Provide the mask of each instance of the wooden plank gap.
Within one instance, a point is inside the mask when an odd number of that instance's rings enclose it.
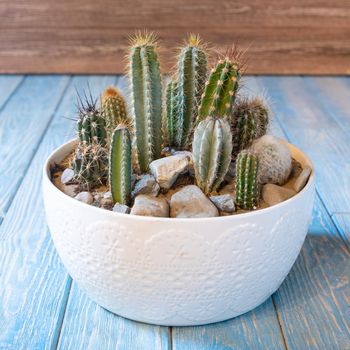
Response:
[[[272,301],[275,311],[277,319],[280,329],[282,336],[283,342],[286,350],[289,350],[289,348],[287,344],[286,336],[284,330],[281,320],[276,303],[274,299],[274,295],[271,296]]]

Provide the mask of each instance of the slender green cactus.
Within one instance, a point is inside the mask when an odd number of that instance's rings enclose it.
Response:
[[[218,188],[226,175],[231,160],[232,144],[232,135],[228,121],[224,119],[220,119],[212,117],[209,117],[199,123],[195,130],[192,148],[195,173],[197,184],[205,194],[209,194]]]
[[[147,172],[150,162],[160,157],[162,148],[162,87],[159,66],[156,49],[156,40],[152,34],[138,34],[133,38],[131,43],[130,64],[130,77],[134,118],[134,130],[137,161],[140,172]]]
[[[223,117],[227,117],[231,115],[233,105],[238,88],[241,75],[241,68],[237,54],[234,53],[230,56],[234,58],[227,57],[217,63],[216,67],[212,70],[206,85],[199,110],[198,120],[202,120],[208,116]]]
[[[106,152],[106,136],[105,123],[100,113],[96,108],[96,104],[93,100],[91,96],[87,97],[85,93],[85,101],[83,102],[82,98],[78,95],[78,119],[77,124],[78,140],[79,142],[73,159],[71,165],[75,173],[75,180],[81,185],[89,188],[106,182],[108,172],[107,168],[108,160]]]
[[[178,97],[177,101],[178,107],[177,130],[177,144],[179,148],[184,148],[188,145],[189,141],[195,121],[196,121],[201,97],[203,93],[206,79],[207,69],[207,59],[204,45],[202,43],[198,35],[190,35],[186,42],[184,47],[180,50],[178,61],[178,70],[177,74],[178,82]]]
[[[113,201],[117,203],[128,205],[130,204],[131,192],[132,160],[131,159],[131,143],[130,134],[126,126],[120,125],[114,130],[110,147],[109,170],[109,180]]]
[[[178,106],[178,85],[177,81],[172,80],[167,84],[166,97],[166,107],[164,124],[166,137],[168,146],[173,147],[177,146],[176,138],[177,130]]]
[[[235,157],[242,150],[250,146],[254,140],[266,134],[269,118],[269,111],[262,99],[256,97],[251,99],[243,98],[235,105],[232,117],[233,143],[233,156]]]
[[[250,210],[255,209],[258,205],[260,193],[259,189],[258,178],[258,166],[259,164],[257,156],[246,150],[242,150],[238,155],[236,162],[236,203],[240,208]]]
[[[122,95],[119,90],[112,86],[109,86],[104,92],[101,99],[101,110],[102,116],[105,121],[107,134],[107,140],[110,141],[112,135],[114,130],[119,124],[123,124],[131,127],[132,123],[131,119],[128,117],[126,105],[125,101]]]

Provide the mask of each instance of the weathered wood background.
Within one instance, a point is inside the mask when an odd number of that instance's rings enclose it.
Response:
[[[205,40],[217,44],[221,50],[235,41],[243,49],[248,49],[246,56],[249,62],[248,73],[313,74],[350,74],[350,0],[293,0],[244,0],[233,1],[219,0],[174,0],[170,1],[158,0],[59,0],[0,0],[0,72],[11,73],[121,73],[124,69],[124,56],[127,43],[127,37],[137,29],[147,28],[158,32],[164,48],[162,52],[164,70],[172,66],[173,47],[189,32],[199,32]]]

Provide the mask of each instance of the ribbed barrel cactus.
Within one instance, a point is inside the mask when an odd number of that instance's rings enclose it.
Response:
[[[238,155],[236,162],[236,203],[240,208],[249,210],[254,209],[258,206],[260,193],[258,179],[258,168],[259,164],[258,157],[252,153],[246,150],[242,150]]]
[[[131,142],[129,130],[126,126],[120,125],[113,132],[110,148],[109,167],[109,182],[113,200],[116,203],[128,205],[130,204],[131,192],[132,160],[131,159]]]
[[[268,108],[262,99],[256,97],[251,99],[245,98],[241,99],[235,104],[232,116],[233,144],[233,155],[236,156],[242,150],[250,146],[254,140],[266,134],[269,121],[269,110]]]
[[[228,121],[220,118],[209,117],[199,123],[195,130],[192,148],[194,167],[197,184],[205,194],[209,194],[215,191],[221,184],[226,174],[231,160],[232,144],[232,135]]]
[[[128,117],[126,104],[124,98],[119,90],[112,86],[110,86],[103,92],[101,100],[101,114],[105,122],[107,134],[107,139],[109,143],[114,130],[119,124],[127,125],[125,126],[131,127],[132,123],[131,119]]]
[[[177,144],[180,149],[184,148],[188,145],[192,130],[198,114],[198,109],[201,97],[203,93],[207,74],[207,60],[205,48],[198,35],[190,35],[186,42],[184,47],[180,51],[178,59],[178,68],[177,72],[178,86],[178,95],[176,103],[178,107],[177,110]]]
[[[208,116],[223,117],[228,117],[232,114],[232,109],[238,89],[241,76],[241,66],[236,55],[232,53],[231,58],[227,57],[219,61],[215,67],[211,72],[208,80],[206,84],[205,90],[201,100],[198,119],[202,120]]]
[[[132,99],[134,119],[134,128],[135,144],[138,167],[141,172],[147,172],[150,162],[160,157],[162,148],[162,88],[160,72],[156,46],[156,40],[152,34],[139,34],[132,39],[131,46],[131,52],[129,58],[129,74],[131,86]]]

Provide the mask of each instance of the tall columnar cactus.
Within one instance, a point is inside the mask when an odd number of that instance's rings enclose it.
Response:
[[[176,80],[172,80],[167,84],[165,107],[166,107],[164,124],[166,137],[168,146],[173,147],[177,146],[177,134],[178,128],[177,130],[178,107],[178,84]]]
[[[217,189],[223,180],[228,169],[231,160],[232,144],[232,135],[228,121],[220,118],[209,117],[199,123],[195,130],[192,148],[195,173],[197,184],[205,194],[209,194]]]
[[[218,62],[216,66],[212,71],[206,84],[205,91],[202,97],[200,106],[198,119],[202,120],[208,116],[223,117],[227,117],[231,115],[233,105],[238,88],[241,75],[241,67],[236,55],[232,54],[232,60],[228,57]]]
[[[131,143],[130,134],[126,126],[120,125],[113,132],[110,148],[109,169],[109,180],[113,201],[117,203],[128,205],[130,204],[131,192],[132,160],[131,159]]]
[[[138,34],[132,40],[131,45],[130,62],[129,66],[134,118],[134,131],[137,161],[140,172],[147,172],[150,162],[160,157],[162,148],[162,87],[159,66],[156,49],[156,40],[152,34]]]
[[[246,150],[242,150],[238,155],[236,162],[236,203],[240,208],[249,210],[254,209],[258,206],[260,193],[258,179],[258,168],[259,164],[257,156]]]
[[[200,99],[203,93],[206,79],[207,69],[207,61],[205,49],[199,37],[195,35],[190,35],[183,48],[180,51],[178,61],[178,69],[177,73],[178,83],[178,97],[177,101],[178,106],[177,131],[177,144],[179,148],[184,148],[188,145],[193,126],[197,118],[199,103],[200,105]]]
[[[236,156],[242,150],[250,146],[254,140],[266,134],[269,121],[269,109],[263,101],[262,99],[256,97],[251,99],[245,98],[242,99],[236,103],[233,112],[232,119],[233,141],[233,155]]]
[[[91,187],[96,185],[105,183],[108,171],[107,168],[108,160],[106,152],[106,136],[105,123],[99,112],[96,108],[95,103],[91,97],[91,95],[89,100],[85,95],[85,101],[84,103],[79,95],[78,118],[77,124],[78,144],[74,158],[71,165],[75,173],[74,177],[78,183],[85,187]]]
[[[119,124],[123,124],[131,127],[132,123],[131,119],[128,117],[126,105],[125,101],[122,95],[119,90],[112,86],[109,86],[104,92],[101,99],[101,110],[102,116],[105,121],[107,134],[107,139],[110,141],[112,134],[114,130]]]

